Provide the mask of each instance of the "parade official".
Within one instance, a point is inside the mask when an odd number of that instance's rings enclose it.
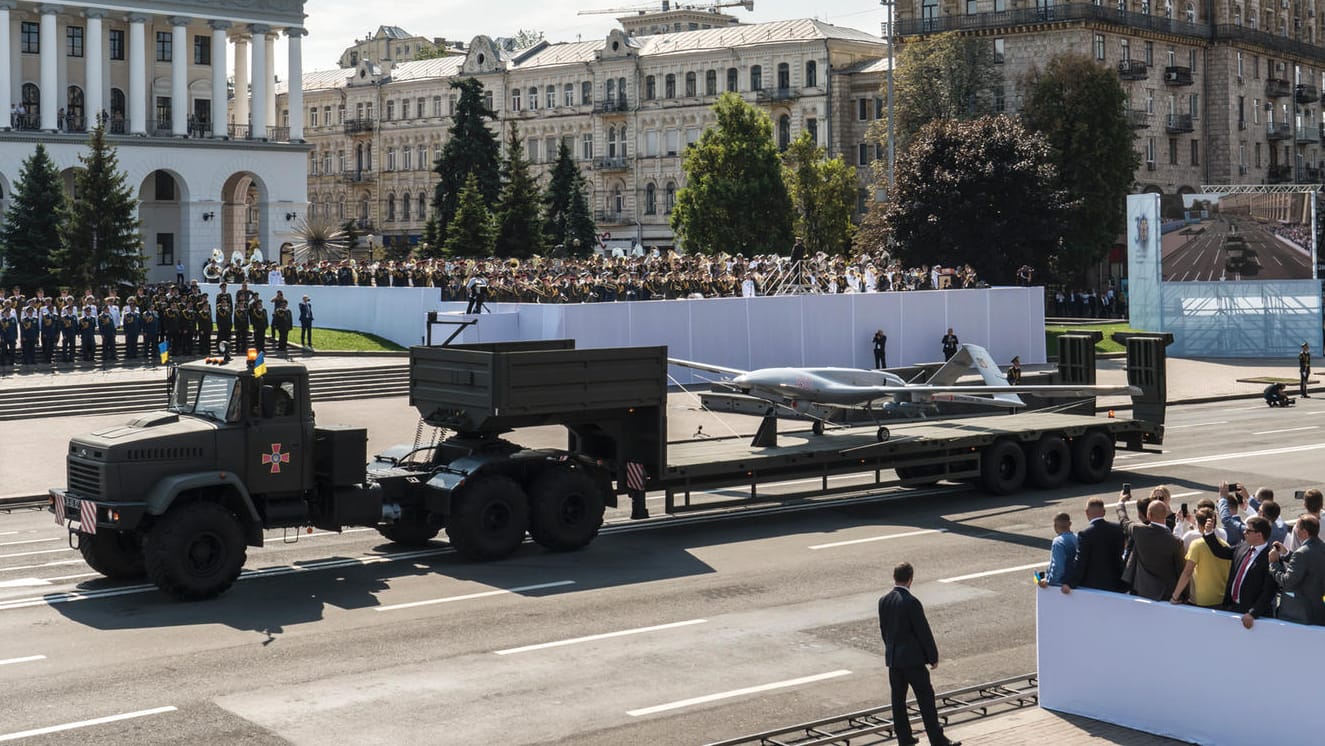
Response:
[[[314,317],[309,296],[305,294],[298,306],[299,320],[301,328],[300,341],[300,345],[312,350],[312,334]]]
[[[893,569],[894,589],[878,601],[879,620],[889,678],[894,727],[898,742],[908,746],[920,743],[913,737],[906,704],[908,688],[914,691],[929,742],[935,746],[960,746],[960,742],[947,740],[938,716],[929,670],[937,668],[939,661],[938,650],[921,603],[910,591],[915,571],[909,563],[902,562]]]
[[[1298,357],[1299,366],[1300,394],[1301,398],[1310,398],[1308,391],[1308,383],[1311,371],[1311,358],[1309,346],[1308,342],[1303,342],[1301,346],[1301,350]]]

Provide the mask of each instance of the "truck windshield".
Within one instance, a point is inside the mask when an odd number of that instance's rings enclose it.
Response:
[[[238,420],[240,411],[237,379],[233,376],[208,373],[197,371],[180,371],[176,381],[170,410],[183,414],[191,414],[225,422],[233,422]]]

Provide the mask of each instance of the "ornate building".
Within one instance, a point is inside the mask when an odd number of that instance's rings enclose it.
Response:
[[[0,0],[0,59],[7,60],[8,74],[0,74],[0,100],[9,101],[10,117],[0,123],[0,200],[6,201],[23,162],[38,142],[44,144],[70,187],[90,128],[102,120],[130,184],[140,199],[144,259],[150,281],[175,279],[175,263],[183,260],[190,276],[198,276],[213,247],[229,252],[255,240],[270,252],[293,238],[294,220],[306,210],[302,108],[295,94],[288,115],[277,115],[273,53],[281,35],[289,48],[288,77],[302,79],[303,0],[99,0],[94,4],[56,0],[38,3]],[[228,62],[235,62],[235,96],[228,89]]]
[[[465,56],[385,65],[361,62],[353,69],[311,73],[302,77],[307,139],[314,146],[307,165],[310,214],[355,221],[389,245],[414,245],[423,231],[436,178],[430,169],[446,138],[456,100],[451,80],[473,76],[485,84],[503,141],[510,125],[517,124],[535,171],[545,175],[564,141],[585,173],[598,226],[610,245],[673,245],[668,218],[682,180],[681,151],[712,123],[711,106],[721,93],[733,90],[771,115],[776,142],[784,146],[806,129],[833,154],[860,168],[863,203],[875,146],[865,144],[866,129],[881,110],[883,40],[864,32],[804,19],[637,36],[615,29],[602,40],[538,45],[512,53],[484,35],[467,44]],[[284,93],[277,106],[287,108]]]

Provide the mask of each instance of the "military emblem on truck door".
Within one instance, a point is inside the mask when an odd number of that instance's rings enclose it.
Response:
[[[270,453],[262,453],[261,458],[262,464],[266,465],[270,465],[270,474],[281,474],[281,464],[290,462],[290,454],[281,452],[282,444],[278,443],[272,443]]]

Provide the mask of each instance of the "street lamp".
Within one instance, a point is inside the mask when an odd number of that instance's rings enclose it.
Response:
[[[893,29],[895,18],[895,0],[880,0],[882,6],[887,9],[886,32],[886,41],[888,49],[888,67],[886,73],[887,138],[888,142],[888,159],[887,163],[888,197],[891,198],[891,192],[894,185],[895,155],[894,116],[894,80],[893,76],[894,60],[893,42],[894,38]]]

